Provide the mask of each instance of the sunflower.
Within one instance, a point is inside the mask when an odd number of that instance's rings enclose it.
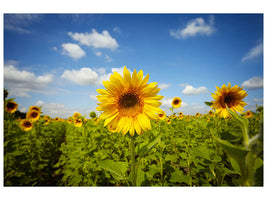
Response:
[[[164,120],[166,118],[166,114],[163,110],[163,112],[158,114],[158,116],[160,120]]]
[[[38,112],[41,112],[41,108],[37,106],[30,106],[29,109],[29,111],[33,111],[34,110]]]
[[[41,118],[44,120],[44,125],[47,125],[51,120],[50,116],[46,115]]]
[[[59,117],[55,117],[54,120],[55,121],[59,121]]]
[[[78,118],[82,117],[81,116],[81,114],[77,112],[75,112],[72,117],[73,119]]]
[[[33,111],[28,111],[26,115],[26,118],[33,122],[37,121],[38,119],[39,121],[40,116],[40,112],[39,112],[35,110],[31,110]]]
[[[30,120],[26,119],[24,119],[20,121],[19,126],[23,131],[29,131],[33,128],[33,124]]]
[[[171,123],[171,119],[169,118],[166,120],[167,124],[170,124]]]
[[[226,106],[227,104],[228,108],[235,112],[240,112],[241,114],[244,109],[243,106],[247,105],[242,99],[246,97],[247,95],[246,91],[242,89],[244,88],[242,87],[238,87],[238,85],[233,86],[232,88],[230,82],[227,87],[225,84],[220,88],[216,86],[217,91],[211,95],[213,97],[214,101],[211,102],[214,103],[210,106],[214,109],[215,109],[215,113],[222,117],[226,118],[231,116],[227,110]]]
[[[115,71],[110,77],[110,81],[103,81],[103,85],[104,85],[106,89],[98,89],[97,91],[100,95],[97,96],[99,102],[98,105],[97,110],[104,111],[100,117],[105,120],[104,125],[105,126],[112,124],[112,126],[117,128],[117,132],[121,132],[124,136],[128,131],[132,137],[136,132],[139,136],[144,131],[151,129],[150,119],[158,119],[157,113],[162,113],[162,109],[158,108],[162,103],[158,101],[164,97],[156,94],[161,90],[158,87],[156,82],[150,83],[148,85],[149,74],[143,80],[143,71],[141,70],[137,73],[136,68],[133,73],[132,77],[125,65],[123,73],[123,77]]]
[[[179,116],[183,116],[184,115],[183,112],[179,112]]]
[[[175,97],[174,99],[173,97],[172,103],[172,107],[175,108],[179,108],[180,107],[182,102],[181,98],[177,97]]]
[[[73,121],[73,117],[70,116],[67,120],[68,123],[72,123]]]
[[[106,127],[108,127],[109,132],[114,133],[118,132],[117,131],[117,128],[112,126],[112,124],[110,124]]]
[[[247,110],[244,116],[245,118],[249,118],[253,116],[253,112],[252,112],[249,110]]]
[[[5,107],[5,111],[9,113],[13,113],[17,110],[18,104],[17,103],[13,101],[8,101],[10,102],[7,102]]]
[[[179,115],[178,119],[180,120],[184,118],[184,115]]]
[[[79,118],[75,118],[74,121],[74,126],[77,127],[82,127],[83,123],[83,121]]]
[[[213,111],[211,109],[208,114],[208,115],[212,117],[213,116],[215,115]]]

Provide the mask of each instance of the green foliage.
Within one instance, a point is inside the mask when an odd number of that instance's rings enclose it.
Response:
[[[208,114],[200,117],[192,116],[181,119],[172,118],[170,125],[163,121],[151,121],[152,129],[139,136],[135,136],[136,186],[214,186],[263,185],[263,119],[261,113],[255,113],[252,118],[245,119],[238,115],[232,113],[233,119],[221,119],[217,117],[211,117],[207,120]],[[130,137],[123,136],[117,133],[110,133],[107,128],[103,126],[104,122],[98,119],[83,119],[83,127],[75,127],[74,124],[60,121],[53,121],[46,125],[44,120],[40,120],[34,123],[34,128],[28,132],[22,131],[19,127],[19,123],[13,115],[7,115],[4,122],[4,186],[46,186],[50,185],[59,186],[131,186],[131,170]],[[244,142],[244,133],[247,133],[247,142]]]
[[[91,112],[90,112],[89,116],[93,119],[97,117],[96,113],[93,111]]]

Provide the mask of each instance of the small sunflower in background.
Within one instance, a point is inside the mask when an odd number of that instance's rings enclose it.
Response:
[[[184,115],[179,115],[178,119],[181,120],[184,118]]]
[[[22,130],[28,132],[26,131],[30,131],[33,127],[33,124],[30,120],[26,119],[24,119],[20,121],[19,126]]]
[[[151,126],[150,119],[158,120],[158,113],[162,113],[162,111],[159,107],[161,104],[160,100],[164,97],[156,94],[161,90],[157,87],[157,82],[149,83],[148,85],[149,75],[143,78],[143,71],[141,70],[137,73],[136,68],[131,76],[129,71],[125,65],[123,72],[123,78],[119,73],[115,72],[111,75],[109,81],[103,81],[103,84],[106,89],[98,89],[97,91],[100,95],[97,96],[98,101],[99,101],[97,109],[99,111],[103,111],[99,118],[105,119],[104,126],[111,124],[112,126],[117,128],[117,132],[121,132],[123,136],[124,135],[129,132],[131,136],[134,136],[135,132],[139,135],[144,132],[142,131],[151,130]]]
[[[29,111],[34,111],[41,112],[41,108],[37,106],[30,106],[29,109]]]
[[[245,118],[249,118],[253,116],[254,115],[253,112],[252,112],[249,110],[247,110],[244,116]]]
[[[233,86],[232,88],[230,82],[227,87],[224,83],[222,87],[223,88],[220,88],[216,86],[217,91],[211,95],[213,97],[214,101],[213,100],[211,106],[214,110],[215,108],[215,113],[224,118],[226,118],[231,116],[229,112],[227,111],[226,104],[230,110],[241,113],[244,109],[243,107],[248,104],[243,101],[243,98],[247,97],[247,92],[242,88],[244,87],[238,87],[238,85]]]
[[[54,120],[55,121],[59,121],[59,117],[55,117]]]
[[[30,110],[32,111],[28,111],[26,115],[26,118],[33,122],[38,121],[40,117],[40,112],[39,112],[35,110]]]
[[[72,117],[73,119],[80,118],[81,118],[81,114],[77,112],[75,112]]]
[[[83,123],[82,119],[80,118],[75,118],[73,124],[74,122],[74,126],[77,127],[82,127]]]
[[[169,118],[166,120],[167,124],[170,124],[171,123],[171,119]]]
[[[213,111],[211,109],[208,114],[209,116],[213,117],[215,115]]]
[[[175,108],[179,108],[181,106],[182,102],[181,98],[177,97],[174,97],[172,101],[172,107]]]
[[[73,121],[73,117],[69,116],[71,117],[68,117],[67,121],[68,123],[72,123]]]
[[[166,118],[166,114],[163,110],[163,112],[158,114],[158,116],[160,120],[164,120]]]
[[[18,104],[16,102],[12,101],[8,101],[5,106],[5,111],[9,113],[13,113],[17,110],[18,106]]]

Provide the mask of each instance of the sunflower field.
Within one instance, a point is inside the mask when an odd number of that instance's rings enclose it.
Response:
[[[182,100],[178,97],[174,98],[171,110],[172,114],[168,116],[159,108],[161,96],[156,94],[160,91],[155,83],[147,84],[148,77],[143,78],[143,73],[134,71],[132,77],[125,67],[123,78],[115,72],[109,81],[103,82],[106,89],[96,90],[100,93],[98,97],[99,103],[97,108],[101,113],[100,117],[93,112],[83,116],[79,113],[75,113],[67,119],[55,118],[42,114],[42,108],[37,106],[31,106],[25,116],[21,118],[16,115],[18,105],[14,99],[5,99],[4,112],[4,186],[11,186],[263,186],[263,107],[258,107],[255,112],[247,111],[242,113],[245,102],[241,100],[246,96],[246,92],[241,88],[224,85],[213,94],[214,101],[204,103],[211,107],[210,113],[197,113],[193,115],[185,115],[178,110]]]

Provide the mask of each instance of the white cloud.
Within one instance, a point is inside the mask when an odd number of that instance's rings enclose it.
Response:
[[[196,88],[193,87],[193,86],[186,84],[180,84],[180,86],[184,86],[185,88],[182,92],[183,94],[188,95],[197,95],[199,94],[208,92],[208,89],[207,88],[203,86]]]
[[[62,54],[65,55],[67,55],[77,60],[78,59],[86,55],[86,54],[77,44],[69,43],[63,43],[62,46],[63,50]]]
[[[53,75],[51,74],[47,74],[40,76],[36,76],[34,73],[23,70],[19,70],[15,67],[13,65],[9,65],[5,64],[4,67],[4,84],[5,88],[9,90],[10,94],[17,96],[28,97],[30,97],[29,93],[31,92],[35,92],[44,93],[44,89],[53,81]]]
[[[256,89],[263,88],[263,79],[260,77],[254,77],[250,79],[245,81],[242,83],[242,87],[244,87],[248,89]]]
[[[61,76],[61,78],[68,80],[82,86],[89,85],[98,86],[102,85],[102,81],[104,81],[109,80],[110,76],[113,73],[106,73],[105,69],[103,68],[97,68],[99,69],[93,68],[95,69],[87,68],[82,68],[78,70],[65,70]],[[124,67],[120,67],[122,68],[112,68],[112,72],[116,71],[117,72],[121,75],[123,76],[123,71]],[[129,69],[130,73],[133,73],[130,71]]]
[[[113,50],[117,49],[119,46],[116,40],[117,39],[112,38],[108,31],[106,30],[102,31],[102,33],[99,33],[94,29],[93,28],[91,33],[85,32],[87,33],[74,33],[70,32],[67,34],[75,40],[80,42],[80,43],[84,45],[89,46],[96,48],[105,48]]]
[[[164,89],[166,89],[170,87],[171,85],[172,84],[160,83],[159,86],[159,88],[163,90]]]
[[[95,53],[96,55],[97,56],[101,56],[102,54],[103,53],[99,51]]]
[[[65,70],[62,75],[61,78],[63,78],[73,82],[79,85],[98,85],[99,81],[99,76],[96,71],[94,71],[90,68],[82,68],[79,70]]]
[[[190,21],[187,24],[183,29],[171,30],[170,31],[170,35],[175,38],[178,39],[184,39],[188,37],[192,37],[198,35],[210,35],[215,31],[214,24],[214,16],[210,16],[209,23],[206,23],[204,19],[202,18],[197,18]]]
[[[259,56],[263,53],[263,44],[261,43],[257,45],[251,49],[249,51],[242,59],[242,62],[249,60],[250,60]]]
[[[106,69],[104,68],[94,68],[94,70],[98,72],[98,73],[102,75],[106,73]]]
[[[118,33],[116,34],[121,35],[122,32],[120,28],[119,27],[115,27],[111,30],[113,30],[113,32]]]
[[[256,102],[263,102],[263,101],[262,97],[261,99],[254,98],[253,101]]]
[[[105,60],[108,62],[112,62],[112,58],[111,58],[107,55],[105,55]]]

